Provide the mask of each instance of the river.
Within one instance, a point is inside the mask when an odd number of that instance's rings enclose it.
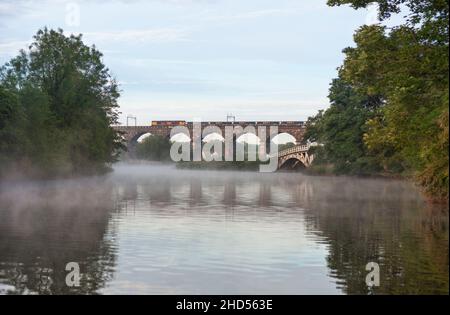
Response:
[[[179,170],[167,165],[117,165],[112,173],[101,177],[64,180],[4,183],[0,185],[0,294],[431,294],[448,294],[449,261],[448,244],[448,211],[441,207],[428,205],[411,183],[396,180],[306,176],[298,173],[277,173],[271,174],[240,172]],[[66,283],[68,262],[78,263],[81,275],[79,286],[69,287]],[[366,265],[372,262],[379,265],[380,286],[368,288]]]

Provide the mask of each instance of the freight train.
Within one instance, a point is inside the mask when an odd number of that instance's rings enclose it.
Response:
[[[167,126],[171,127],[172,126],[186,126],[187,124],[187,122],[185,121],[152,121],[152,126],[162,126],[167,127]]]

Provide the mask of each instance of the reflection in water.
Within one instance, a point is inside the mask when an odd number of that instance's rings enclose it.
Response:
[[[431,208],[424,203],[415,189],[405,182],[384,180],[310,177],[294,174],[270,174],[223,172],[179,171],[167,166],[118,166],[115,173],[106,177],[80,180],[6,184],[0,185],[0,294],[109,294],[113,293],[184,294],[298,294],[308,293],[351,294],[448,293],[448,211]],[[70,262],[79,262],[82,275],[80,288],[68,288],[65,284],[65,265]],[[381,266],[381,286],[369,291],[365,283],[366,274],[365,265],[375,261]]]
[[[326,259],[332,276],[336,278],[339,287],[347,294],[375,293],[390,294],[439,294],[448,293],[448,210],[440,208],[435,208],[423,204],[408,184],[395,181],[389,182],[382,182],[367,180],[350,181],[344,184],[338,178],[325,185],[318,186],[320,182],[314,181],[310,183],[313,192],[321,191],[321,196],[315,194],[308,198],[305,206],[307,219],[310,224],[309,228],[324,237],[330,249]],[[366,276],[365,266],[368,262],[378,262],[381,268],[381,287],[369,291],[361,279]]]
[[[100,184],[95,181],[77,181],[37,183],[35,184],[2,186],[0,194],[0,294],[90,294],[95,293],[111,279],[116,258],[113,235],[115,226],[109,224],[109,219],[114,206],[111,196],[113,186]],[[84,275],[81,288],[67,288],[65,281],[66,273],[65,269],[67,262],[78,262]]]

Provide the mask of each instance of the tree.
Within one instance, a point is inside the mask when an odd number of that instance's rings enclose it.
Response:
[[[390,18],[392,14],[397,14],[402,11],[402,7],[407,6],[409,13],[406,17],[408,18],[408,23],[415,24],[423,23],[423,22],[427,23],[431,21],[438,21],[439,26],[445,28],[445,20],[448,19],[448,11],[449,5],[447,0],[432,0],[434,1],[426,0],[328,0],[328,5],[333,6],[337,6],[346,4],[350,4],[354,9],[365,8],[373,4],[377,4],[379,9],[379,19],[384,20]]]
[[[318,149],[316,163],[333,164],[334,171],[339,174],[354,174],[358,175],[369,174],[379,171],[379,168],[373,156],[369,155],[363,141],[363,137],[365,130],[365,124],[368,119],[372,117],[380,105],[381,101],[378,97],[371,97],[358,94],[350,84],[339,78],[332,81],[329,96],[331,105],[328,110],[319,112],[319,114],[309,119],[307,123],[307,132],[305,137],[311,141],[318,142],[323,145]]]
[[[11,155],[15,156],[22,153],[23,147],[25,146],[24,141],[24,134],[20,130],[24,123],[24,115],[23,110],[20,106],[17,96],[0,86],[0,152],[7,152]],[[0,174],[5,169],[9,167],[10,160],[6,154],[0,154]]]
[[[38,31],[27,51],[23,51],[0,69],[0,85],[3,91],[17,99],[18,112],[23,116],[24,124],[15,125],[15,133],[25,135],[28,144],[21,145],[21,153],[17,156],[12,156],[13,152],[8,149],[1,149],[0,156],[14,160],[29,160],[32,168],[61,175],[76,173],[91,173],[104,169],[106,165],[115,161],[122,146],[120,137],[110,126],[116,124],[118,116],[118,105],[117,100],[120,95],[117,84],[102,61],[102,54],[94,47],[89,47],[83,44],[81,35],[65,36],[62,30],[54,31],[46,28]],[[0,107],[5,107],[6,101],[2,101]],[[13,124],[11,117],[9,124]]]
[[[382,0],[378,1],[358,0],[328,0],[330,5],[350,4],[356,8],[364,7],[374,2],[378,4],[380,9],[380,19],[389,18],[391,14],[399,13],[402,5],[408,6],[409,10],[405,24],[389,29],[381,25],[363,26],[354,35],[356,46],[344,50],[346,58],[340,72],[341,77],[354,86],[357,92],[371,96],[383,95],[383,105],[375,117],[371,118],[367,124],[368,129],[364,139],[370,153],[376,155],[385,168],[396,171],[403,169],[406,173],[414,176],[432,198],[448,200],[449,185],[448,174],[448,136],[449,68],[448,64],[449,52],[449,3],[444,0],[429,1],[421,0]]]
[[[171,143],[169,139],[165,137],[152,135],[146,138],[140,143],[137,145],[136,152],[137,157],[143,159],[153,161],[170,161],[170,155]]]

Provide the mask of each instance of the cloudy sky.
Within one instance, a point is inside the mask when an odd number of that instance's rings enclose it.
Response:
[[[0,64],[5,63],[29,42],[35,32],[41,27],[62,28],[69,33],[83,33],[86,44],[95,44],[104,54],[104,61],[121,84],[122,94],[120,101],[122,123],[128,114],[137,116],[139,124],[148,124],[151,120],[168,119],[180,119],[225,120],[227,113],[232,113],[240,120],[303,120],[328,106],[327,94],[329,85],[343,59],[342,48],[352,45],[352,36],[356,28],[374,20],[374,10],[356,10],[346,7],[326,7],[326,0],[122,0],[71,1],[57,0],[0,0]]]

